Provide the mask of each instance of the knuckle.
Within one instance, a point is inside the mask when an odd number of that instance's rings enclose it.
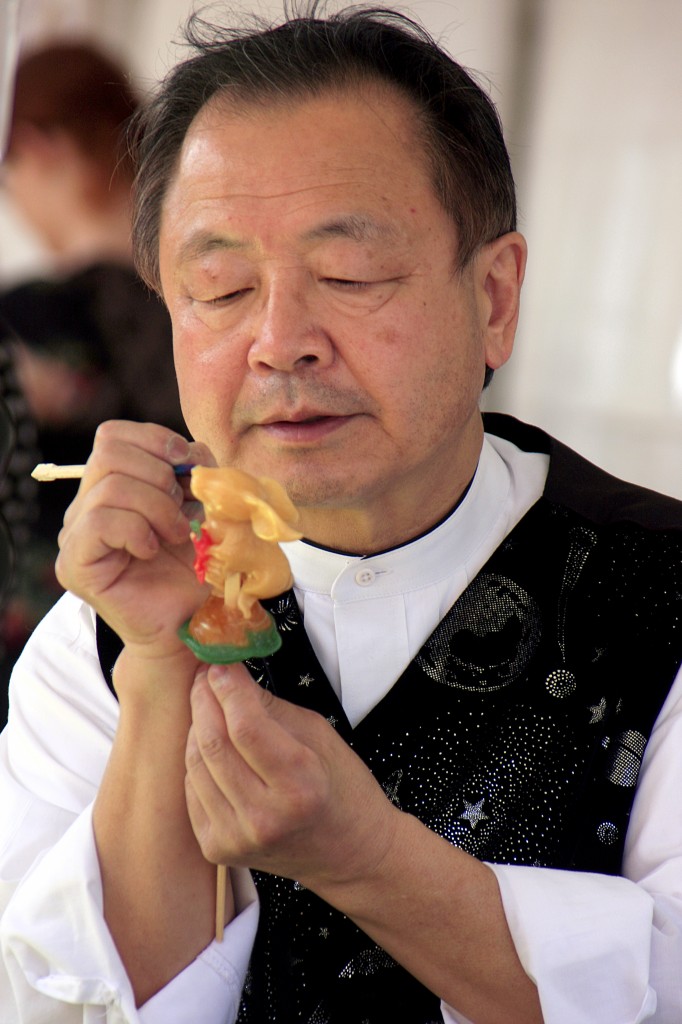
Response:
[[[224,850],[218,843],[214,841],[213,837],[209,835],[202,840],[198,841],[204,857],[209,863],[216,864],[221,863],[224,858]]]
[[[287,754],[286,765],[288,773],[292,779],[297,780],[307,789],[313,785],[321,770],[320,760],[316,752],[304,743],[300,743]]]
[[[190,776],[199,768],[203,765],[203,759],[200,751],[194,742],[187,745],[185,756],[185,766],[187,773],[185,780],[186,790],[191,786],[191,780]]]
[[[97,427],[94,434],[95,444],[100,445],[108,442],[116,437],[120,429],[120,421],[111,419],[101,422]]]
[[[273,814],[269,808],[258,808],[251,811],[246,832],[247,844],[251,849],[267,849],[279,845],[289,830],[285,825],[285,820],[278,814]]]
[[[288,811],[290,819],[299,824],[306,822],[316,817],[319,813],[324,801],[319,787],[312,785],[292,787],[287,796]]]
[[[96,500],[101,505],[115,507],[120,503],[123,487],[125,483],[125,479],[120,474],[114,473],[108,473],[97,483]]]
[[[225,738],[215,731],[209,733],[199,734],[197,738],[202,759],[209,762],[220,760],[223,756],[226,750]]]
[[[230,724],[230,733],[235,746],[244,749],[250,749],[258,745],[260,740],[261,730],[257,722],[247,716],[235,716],[234,720]]]
[[[70,582],[68,560],[65,555],[62,545],[62,534],[60,533],[59,541],[60,549],[55,562],[55,574],[58,582],[65,590],[69,589],[68,583]]]
[[[195,834],[203,855],[210,863],[217,863],[221,861],[224,856],[225,851],[218,839],[213,829],[209,825],[199,829]]]
[[[273,709],[278,704],[278,699],[271,690],[262,689],[259,696],[263,707],[266,711]]]

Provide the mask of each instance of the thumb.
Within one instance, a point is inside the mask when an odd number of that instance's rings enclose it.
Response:
[[[267,710],[275,710],[275,705],[283,704],[271,692],[265,689],[256,682],[244,664],[239,662],[227,664],[210,664],[207,673],[207,681],[216,698],[226,711],[228,705],[233,707],[235,703],[250,705],[255,702]]]

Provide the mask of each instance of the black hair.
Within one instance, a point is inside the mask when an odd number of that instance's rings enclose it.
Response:
[[[223,93],[238,103],[253,104],[314,96],[330,90],[356,88],[365,83],[383,83],[410,98],[415,110],[415,127],[431,166],[435,192],[457,229],[459,268],[465,267],[480,247],[516,227],[516,206],[514,182],[497,112],[492,101],[467,70],[454,61],[418,23],[397,11],[381,7],[350,6],[327,16],[319,0],[289,6],[282,23],[270,26],[257,19],[239,28],[217,27],[195,13],[188,22],[184,35],[196,54],[173,68],[135,123],[132,140],[138,167],[134,198],[133,243],[137,269],[150,286],[159,291],[158,242],[161,207],[187,132],[196,115],[213,96]]]

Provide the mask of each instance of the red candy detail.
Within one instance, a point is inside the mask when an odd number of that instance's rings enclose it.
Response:
[[[194,547],[196,556],[193,567],[199,581],[204,584],[210,556],[209,551],[215,542],[202,524],[198,533],[192,532],[191,537]]]

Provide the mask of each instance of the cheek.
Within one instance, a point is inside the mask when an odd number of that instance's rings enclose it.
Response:
[[[223,340],[219,343],[206,344],[205,330],[186,321],[179,321],[174,318],[174,356],[180,399],[184,418],[194,438],[204,441],[212,447],[216,444],[218,429],[224,432],[239,391],[243,374],[240,370],[234,349]]]
[[[391,410],[415,443],[420,436],[427,444],[435,443],[440,435],[446,435],[478,408],[485,366],[483,351],[471,323],[460,317],[454,316],[437,322],[428,317],[415,317],[409,325],[405,323],[401,344],[396,337],[383,349],[384,357],[379,371],[383,393]]]

